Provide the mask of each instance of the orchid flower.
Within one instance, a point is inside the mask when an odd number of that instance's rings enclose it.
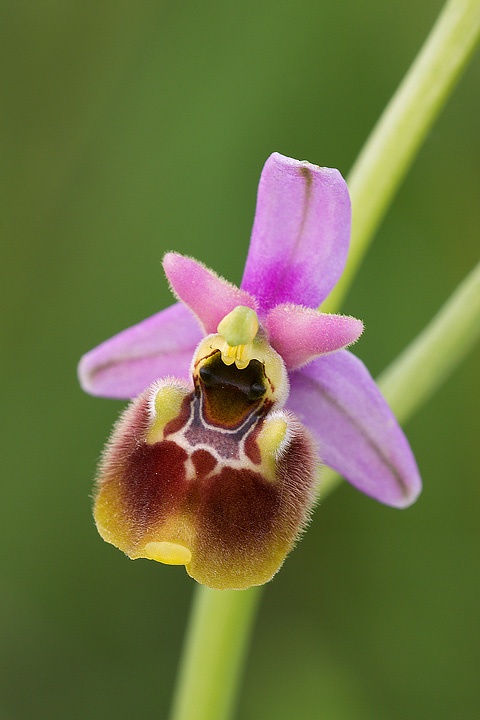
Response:
[[[162,263],[172,290],[179,302],[104,342],[80,359],[79,376],[83,388],[91,394],[116,398],[135,398],[118,420],[99,466],[94,514],[100,535],[132,558],[145,557],[169,564],[182,564],[198,582],[214,588],[244,588],[265,583],[275,574],[307,523],[317,496],[317,467],[320,458],[361,491],[387,505],[404,508],[415,500],[421,489],[419,473],[409,444],[381,393],[362,362],[345,348],[359,338],[364,325],[355,318],[317,311],[343,272],[349,247],[351,215],[347,186],[339,172],[274,154],[266,161],[260,180],[253,231],[241,288],[235,287],[195,260],[169,252]]]

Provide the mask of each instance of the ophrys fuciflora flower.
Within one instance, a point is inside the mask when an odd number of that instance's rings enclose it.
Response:
[[[344,348],[359,338],[364,325],[353,317],[320,313],[317,309],[342,274],[350,238],[350,204],[346,184],[338,171],[287,158],[276,153],[267,160],[260,181],[252,238],[241,288],[237,288],[192,259],[171,252],[164,257],[164,271],[179,302],[103,343],[81,359],[79,373],[83,388],[92,394],[121,398],[137,397],[121,416],[106,447],[99,468],[94,512],[100,535],[132,557],[184,565],[191,576],[208,587],[240,589],[264,583],[275,574],[304,527],[315,502],[319,456],[358,489],[386,504],[404,508],[415,500],[422,486],[409,444],[374,381],[361,361]]]

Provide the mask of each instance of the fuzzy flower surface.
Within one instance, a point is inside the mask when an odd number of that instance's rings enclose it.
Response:
[[[345,347],[358,340],[364,325],[353,317],[321,313],[317,309],[336,284],[343,271],[349,247],[351,216],[348,189],[339,171],[273,154],[266,162],[260,180],[253,231],[241,287],[237,288],[197,261],[175,253],[167,253],[162,264],[177,303],[102,343],[80,359],[79,376],[83,388],[93,395],[134,400],[121,415],[108,442],[98,469],[94,515],[101,536],[133,558],[143,557],[169,564],[183,564],[191,576],[208,587],[241,589],[267,582],[277,571],[307,523],[316,498],[317,467],[320,458],[362,492],[389,506],[406,507],[415,501],[421,489],[419,473],[407,439],[364,364]]]

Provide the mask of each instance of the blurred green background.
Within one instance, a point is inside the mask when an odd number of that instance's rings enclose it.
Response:
[[[253,219],[257,182],[265,159],[273,151],[340,169],[346,175],[366,136],[425,38],[442,4],[437,0],[381,1],[274,0],[147,2],[58,0],[2,2],[3,207],[2,430],[2,567],[0,581],[1,720],[165,718],[194,583],[183,570],[145,561],[132,562],[98,538],[90,513],[91,482],[99,452],[122,403],[88,397],[77,386],[75,367],[81,354],[106,338],[172,302],[159,264],[165,250],[174,249],[197,257],[234,282],[240,280]],[[310,530],[264,594],[238,711],[238,719],[472,719],[480,705],[479,670],[479,352],[478,348],[406,427],[426,486],[418,503],[406,512],[383,507],[345,485],[318,507]],[[432,316],[478,259],[480,58],[475,58],[429,137],[380,230],[343,309],[365,320],[367,330],[355,350],[377,375]]]

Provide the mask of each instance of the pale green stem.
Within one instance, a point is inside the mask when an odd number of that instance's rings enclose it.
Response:
[[[400,422],[405,422],[417,409],[423,405],[472,348],[480,336],[480,261],[463,281],[428,325],[387,368],[378,379],[378,384]],[[336,487],[342,479],[333,470],[327,469],[323,474],[320,481],[320,491],[322,498]]]
[[[349,287],[367,247],[408,167],[473,51],[480,32],[480,0],[449,0],[415,62],[379,121],[353,168],[348,180],[352,201],[352,242],[345,274],[323,309],[335,312]],[[217,591],[198,587],[188,631],[174,704],[172,720],[227,720],[231,715],[260,591],[257,587],[244,591]],[[466,306],[478,289],[478,269],[463,285],[425,331],[383,375],[382,386],[393,407],[398,404],[403,420],[420,405],[466,352],[478,331],[478,296],[470,313]],[[338,483],[340,478],[328,470],[322,479],[322,496]],[[416,373],[428,375],[423,382],[414,380]],[[447,320],[453,316],[456,320],[446,330]],[[456,340],[447,339],[454,330]]]
[[[480,0],[448,0],[420,52],[395,94],[378,121],[347,178],[352,204],[352,234],[349,255],[345,270],[339,282],[321,308],[327,312],[336,312],[349,288],[367,249],[393,197],[409,168],[419,148],[447,99],[476,46],[480,33]]]
[[[189,628],[185,643],[183,662],[173,706],[172,720],[226,720],[231,716],[257,605],[261,594],[259,588],[251,588],[245,591],[223,590],[214,590],[199,585],[196,590]]]

